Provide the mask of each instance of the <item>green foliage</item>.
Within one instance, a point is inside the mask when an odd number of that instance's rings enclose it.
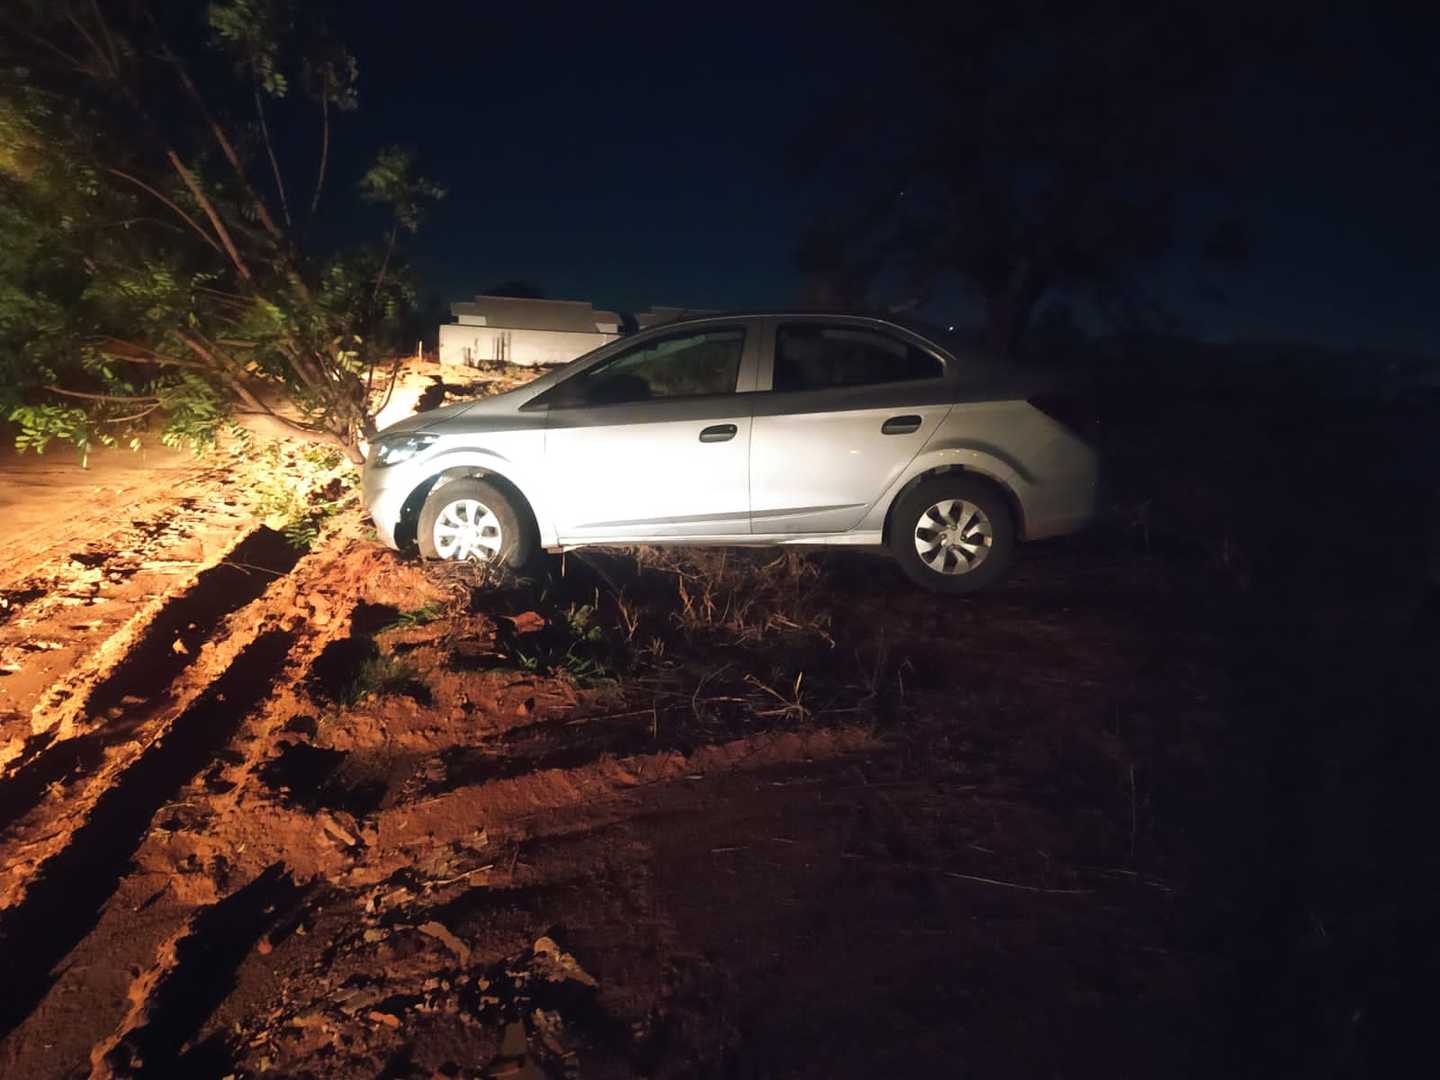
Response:
[[[623,643],[609,639],[602,624],[599,607],[599,593],[590,604],[571,603],[553,619],[545,629],[535,634],[524,636],[512,651],[516,662],[523,671],[561,674],[579,685],[590,685],[612,678],[617,668],[625,666],[624,659],[627,651]]]
[[[426,625],[443,617],[446,609],[441,605],[431,603],[401,614],[386,629],[394,629],[412,628]]]
[[[445,198],[446,190],[417,174],[414,152],[397,147],[389,147],[380,151],[376,161],[360,181],[361,196],[365,201],[390,207],[397,224],[410,233],[418,232],[426,205]]]
[[[354,111],[359,105],[357,89],[359,72],[357,59],[342,47],[332,44],[322,47],[316,56],[305,58],[302,77],[304,89],[311,99],[342,111]]]
[[[349,500],[354,484],[354,473],[338,476],[321,492],[308,495],[301,479],[288,477],[282,467],[281,444],[272,440],[261,452],[262,459],[268,466],[268,480],[257,491],[256,511],[259,516],[276,525],[289,543],[298,550],[308,550],[318,539],[325,525]],[[302,452],[301,459],[314,470],[327,471],[338,469],[344,457],[332,447],[314,446]]]
[[[597,642],[603,639],[603,631],[597,620],[598,609],[595,604],[573,604],[566,610],[566,622],[570,633],[576,642]]]
[[[226,0],[209,4],[207,11],[209,25],[221,50],[230,56],[240,74],[253,82],[273,98],[284,98],[288,89],[288,79],[280,68],[280,49],[289,29],[290,17],[289,5],[278,0]]]
[[[229,428],[229,419],[222,410],[222,398],[212,385],[192,373],[187,372],[158,389],[159,407],[167,413],[168,421],[161,434],[161,440],[164,445],[176,448],[186,447],[198,451],[212,447],[221,431]]]
[[[324,446],[314,446],[305,449],[302,453],[302,458],[314,468],[327,471],[338,468],[343,461],[343,457],[336,448]]]
[[[380,246],[339,251],[308,250],[330,150],[331,114],[355,110],[358,63],[319,20],[316,7],[287,0],[217,0],[207,5],[132,5],[81,0],[12,6],[0,44],[0,393],[0,414],[11,418],[26,451],[64,440],[81,451],[158,434],[168,446],[209,447],[243,413],[264,413],[300,434],[325,439],[358,461],[358,442],[373,432],[368,382],[375,367],[391,355],[415,303],[416,287],[396,249],[397,233],[413,233],[441,189],[419,175],[413,156],[388,150],[365,175],[360,195],[392,211]],[[313,150],[294,135],[273,144],[267,111],[276,130],[315,135]],[[287,201],[304,183],[309,199]]]
[[[371,695],[391,695],[412,692],[420,683],[416,669],[389,655],[381,654],[366,659],[359,665],[353,676],[340,690],[337,697],[341,704],[353,705]]]
[[[15,445],[22,451],[29,449],[41,454],[52,439],[75,441],[78,446],[88,450],[92,429],[84,410],[61,405],[42,404],[38,405],[17,405],[9,412],[9,419],[19,427]]]

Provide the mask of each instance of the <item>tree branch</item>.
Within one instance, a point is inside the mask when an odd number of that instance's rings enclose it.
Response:
[[[98,5],[98,0],[91,0],[91,7],[98,25],[109,49],[112,70],[116,72],[117,79],[120,66],[119,52],[105,18]]]
[[[322,141],[320,161],[308,218],[312,219],[317,211],[326,175],[330,134],[328,111],[328,92],[322,92],[321,96],[322,112]]]
[[[100,73],[96,71],[77,57],[73,56],[42,36],[29,32],[18,26],[12,20],[6,20],[21,36],[51,52],[66,64],[81,73],[94,77],[98,77]]]
[[[270,136],[259,88],[257,85],[253,94],[264,145],[269,159],[287,228],[293,228],[283,179]]]
[[[213,370],[208,366],[167,356],[145,346],[115,338],[98,339],[101,351],[108,355],[127,362],[160,366],[170,366],[192,370],[207,371]],[[136,355],[142,352],[146,355]]]
[[[109,401],[131,403],[159,403],[159,399],[153,395],[139,396],[100,394],[70,390],[52,385],[47,385],[43,388],[50,392],[64,396],[80,399],[98,401]]]
[[[110,424],[129,422],[144,418],[160,408],[161,404],[159,401],[138,412],[119,417],[114,417],[102,419],[98,422]]]
[[[104,50],[99,43],[86,29],[83,24],[73,12],[67,12],[66,19],[75,29],[98,58],[111,79],[118,79],[118,69],[113,65],[111,55]]]
[[[184,344],[209,363],[206,369],[213,372],[226,382],[252,411],[272,417],[297,430],[310,431],[305,426],[277,413],[257,397],[242,381],[243,369],[233,372],[230,367],[239,367],[230,358],[212,351],[199,341],[183,333],[176,334]]]
[[[390,400],[397,381],[399,372],[403,366],[403,358],[397,357],[392,367],[389,378],[386,393],[380,405],[375,411],[375,416],[384,410]]]
[[[399,225],[398,220],[392,227],[381,267],[379,271],[372,295],[372,302],[377,300],[386,275],[393,252],[398,233]]]
[[[263,200],[253,186],[238,154],[228,136],[210,111],[198,89],[181,60],[166,46],[164,50],[164,57],[171,66],[187,95],[196,106],[230,164],[256,211],[258,218],[265,229],[277,243],[283,243],[284,233],[276,224]]]
[[[139,187],[153,196],[174,212],[210,246],[218,253],[225,254],[224,249],[207,233],[201,228],[199,224],[179,206],[150,185],[139,179],[118,169],[107,167],[106,171]]]
[[[214,206],[203,192],[193,174],[188,170],[174,150],[167,148],[167,157],[210,221],[227,254],[243,278],[247,281],[253,280],[249,267],[242,258],[231,237]]]

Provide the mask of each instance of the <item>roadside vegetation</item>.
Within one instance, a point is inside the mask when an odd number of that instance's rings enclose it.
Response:
[[[15,424],[19,448],[39,452],[55,440],[89,448],[138,443],[154,430],[167,445],[206,446],[247,416],[272,432],[326,441],[356,462],[397,370],[389,361],[398,339],[413,345],[415,284],[404,263],[403,245],[444,191],[422,175],[410,150],[386,148],[360,177],[333,174],[334,144],[358,107],[358,64],[314,6],[279,0],[238,0],[176,5],[47,0],[9,5],[0,23],[0,314],[0,410]],[[327,216],[354,214],[359,201],[383,211],[374,243],[340,248],[322,243]]]

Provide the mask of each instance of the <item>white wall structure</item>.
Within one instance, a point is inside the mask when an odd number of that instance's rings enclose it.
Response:
[[[652,306],[648,311],[636,313],[635,318],[638,329],[647,329],[651,327],[672,322],[682,318],[716,314],[714,309],[688,308],[669,306]]]
[[[442,364],[477,366],[498,361],[530,366],[563,364],[620,336],[620,317],[614,313],[596,309],[585,301],[530,299],[478,295],[472,301],[453,304],[451,310],[458,322],[439,327],[439,359]]]

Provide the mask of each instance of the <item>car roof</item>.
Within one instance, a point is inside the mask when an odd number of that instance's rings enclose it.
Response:
[[[724,319],[760,318],[857,318],[877,320],[905,327],[907,321],[904,316],[877,310],[846,308],[770,307],[759,308],[698,312],[694,314],[683,314],[672,320],[659,325],[671,326],[681,324]]]

